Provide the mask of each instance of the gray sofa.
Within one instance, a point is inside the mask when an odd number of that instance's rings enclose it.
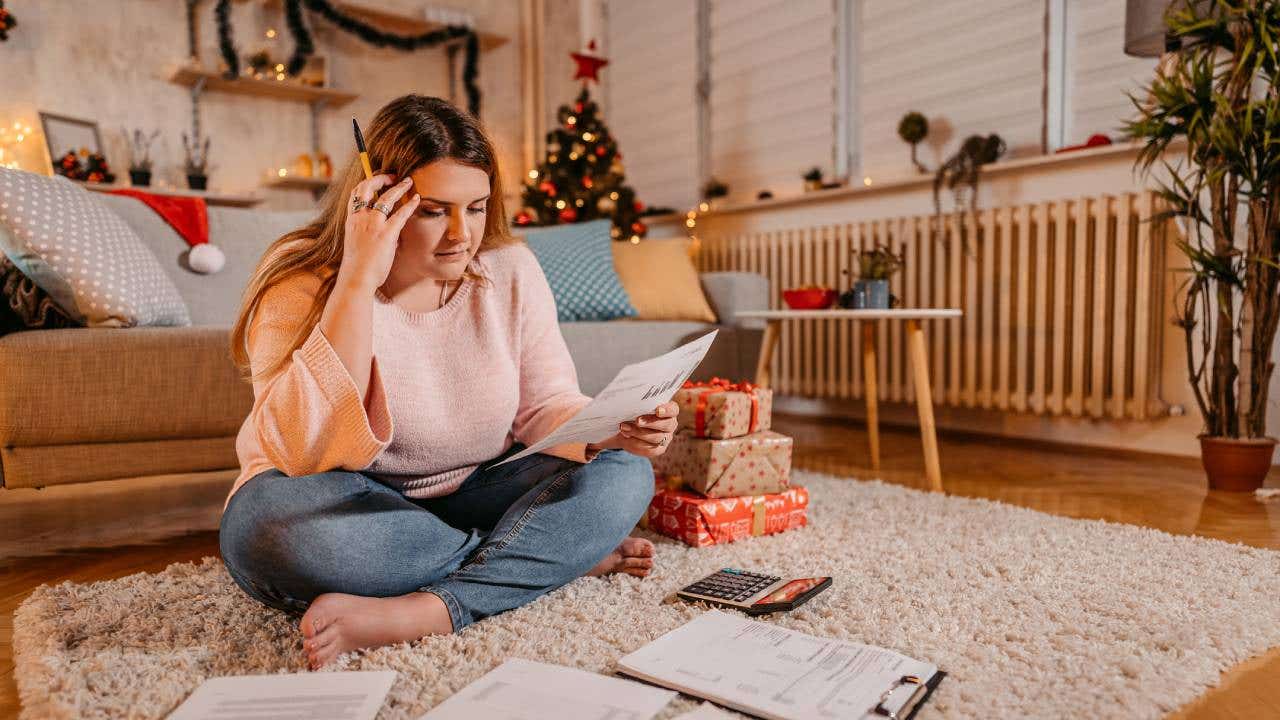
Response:
[[[229,357],[229,333],[247,280],[268,243],[309,219],[309,213],[209,207],[210,238],[227,256],[227,265],[216,275],[196,275],[181,265],[187,245],[151,210],[133,198],[105,195],[100,198],[136,230],[169,273],[190,309],[191,328],[69,329],[16,332],[0,339],[0,480],[6,488],[22,488],[126,478],[171,476],[176,483],[186,477],[224,475],[228,481],[238,472],[234,438],[252,403],[252,389],[238,377]],[[751,378],[763,328],[732,323],[734,311],[767,307],[767,279],[749,273],[704,273],[701,280],[721,325],[693,322],[624,320],[560,324],[585,394],[596,394],[624,364],[656,356],[717,327],[722,332],[693,378]]]

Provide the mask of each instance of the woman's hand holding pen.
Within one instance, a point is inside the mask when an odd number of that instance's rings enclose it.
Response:
[[[420,203],[420,198],[416,192],[411,194],[397,210],[396,205],[412,188],[412,179],[407,177],[393,185],[393,177],[386,174],[378,174],[357,184],[349,201],[345,223],[343,257],[339,271],[340,279],[371,293],[385,282],[393,263],[401,231]],[[391,187],[380,194],[379,190],[387,186]]]
[[[640,416],[629,422],[621,423],[619,432],[605,441],[588,445],[589,448],[606,449],[623,449],[636,455],[653,458],[662,455],[666,450],[678,426],[679,405],[672,400],[657,407],[653,413]]]

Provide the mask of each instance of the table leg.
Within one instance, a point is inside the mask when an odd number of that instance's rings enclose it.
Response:
[[[907,320],[909,351],[912,366],[924,456],[926,476],[932,491],[942,492],[941,475],[929,375],[929,370],[922,329],[918,320]]]
[[[865,320],[861,322],[862,334],[862,360],[864,380],[864,391],[867,415],[866,417],[871,459],[871,469],[878,471],[880,467],[880,448],[878,428],[878,396],[876,344],[877,330],[877,322]]]
[[[772,357],[780,335],[780,320],[768,320],[764,332],[755,375],[755,385],[762,388],[770,388],[770,376],[772,365]]]

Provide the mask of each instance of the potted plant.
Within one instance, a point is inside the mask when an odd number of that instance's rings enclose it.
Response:
[[[149,153],[150,147],[159,134],[159,130],[153,131],[150,135],[146,135],[139,129],[135,129],[131,135],[126,133],[130,140],[131,149],[129,171],[130,179],[132,186],[145,187],[150,185],[151,179],[152,161]]]
[[[184,132],[182,136],[185,154],[184,168],[187,176],[189,187],[194,190],[205,190],[207,186],[207,163],[210,140],[207,136],[202,143],[199,137],[190,137]]]
[[[900,120],[897,131],[901,139],[910,144],[911,148],[911,162],[918,172],[923,174],[928,172],[927,168],[918,160],[917,151],[918,144],[926,138],[928,133],[928,122],[924,115],[914,110],[905,114]]]
[[[805,182],[805,190],[809,191],[821,189],[823,175],[820,167],[814,166],[801,176]]]
[[[727,196],[729,192],[729,188],[727,184],[713,177],[704,184],[702,191],[703,201],[708,205],[708,209],[717,203],[716,201]]]
[[[1275,3],[1209,3],[1178,0],[1164,18],[1171,46],[1142,98],[1132,97],[1138,113],[1124,128],[1131,137],[1144,142],[1136,164],[1145,174],[1160,160],[1169,178],[1158,187],[1169,208],[1152,220],[1176,218],[1186,231],[1178,245],[1189,264],[1178,290],[1174,322],[1183,331],[1190,383],[1205,424],[1201,440],[1202,458],[1211,489],[1252,490],[1260,486],[1270,468],[1276,440],[1267,434],[1266,415],[1277,325],[1280,320],[1280,110],[1280,67],[1273,49],[1280,30],[1280,7]],[[1185,141],[1185,149],[1169,160],[1161,160],[1174,141]]]
[[[854,282],[850,290],[841,295],[839,303],[841,307],[851,309],[886,309],[890,307],[889,278],[904,267],[904,253],[894,254],[889,246],[877,245],[871,250],[853,250],[850,254],[858,270],[858,280]]]

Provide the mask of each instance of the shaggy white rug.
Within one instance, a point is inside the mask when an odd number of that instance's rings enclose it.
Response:
[[[1189,701],[1217,682],[1220,672],[1280,642],[1280,553],[1106,522],[1071,520],[994,502],[924,493],[896,486],[797,472],[795,480],[811,488],[811,526],[801,530],[698,550],[658,538],[656,570],[648,577],[583,578],[522,608],[481,622],[459,633],[342,657],[327,669],[391,669],[400,673],[379,718],[414,718],[511,656],[607,672],[612,661],[698,615],[700,608],[663,601],[674,589],[722,566],[834,577],[834,586],[798,610],[771,621],[805,632],[879,645],[933,662],[950,673],[919,718],[1047,717],[1154,718]],[[241,595],[217,559],[175,565],[157,574],[139,574],[111,581],[40,587],[15,615],[16,677],[26,718],[160,718],[205,679],[218,675],[303,671],[299,634],[292,622]],[[660,716],[672,717],[696,705],[682,696]]]

